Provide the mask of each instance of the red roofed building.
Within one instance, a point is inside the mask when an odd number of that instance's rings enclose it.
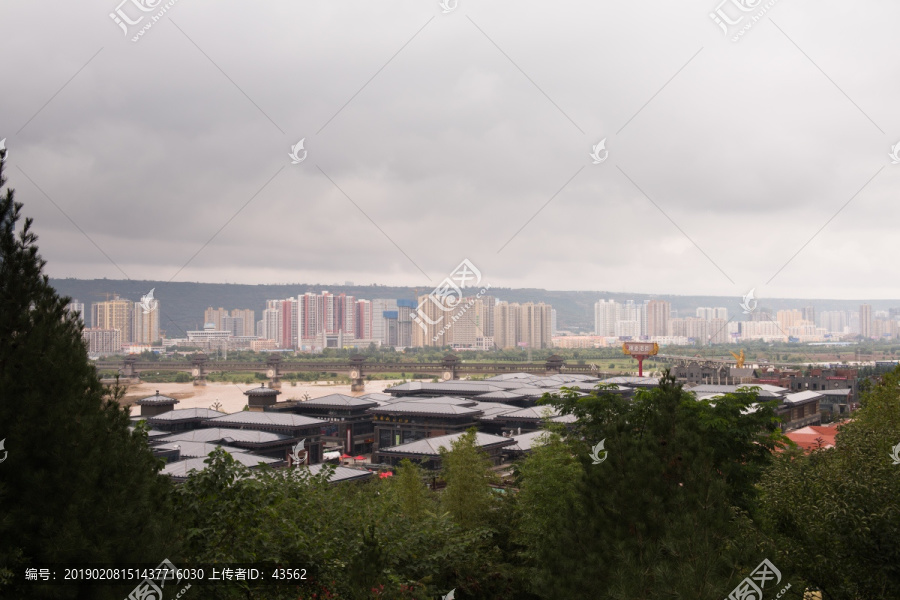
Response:
[[[785,435],[799,446],[805,451],[809,451],[821,448],[831,448],[835,447],[835,439],[838,432],[839,424],[825,426],[819,425],[808,426],[787,432]]]

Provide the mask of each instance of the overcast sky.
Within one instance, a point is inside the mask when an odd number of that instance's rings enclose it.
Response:
[[[438,1],[274,0],[265,3],[179,0],[134,43],[131,37],[166,5],[155,0],[4,0],[0,7],[0,136],[10,153],[5,174],[34,223],[50,276],[254,283],[341,283],[434,286],[467,257],[494,286],[736,296],[819,298],[898,298],[897,241],[899,167],[888,155],[900,140],[900,59],[896,30],[900,9],[897,1],[776,0],[736,43],[730,38],[766,7],[760,0],[729,0],[718,8],[734,22],[727,37],[710,16],[720,0],[667,0],[546,3],[462,0],[446,14]],[[108,16],[117,10],[130,19],[145,18],[126,33]],[[305,161],[292,165],[291,147],[304,138]],[[605,138],[604,162],[593,164],[592,147]]]

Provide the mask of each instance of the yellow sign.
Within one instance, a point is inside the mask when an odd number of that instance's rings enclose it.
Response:
[[[627,355],[633,355],[650,356],[658,354],[659,347],[657,343],[653,342],[635,342],[627,341],[623,343],[623,353]]]

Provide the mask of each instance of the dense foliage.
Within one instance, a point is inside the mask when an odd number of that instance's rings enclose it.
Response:
[[[21,204],[15,201],[12,189],[0,197],[0,440],[5,440],[0,463],[0,596],[18,598],[41,597],[71,597],[87,591],[74,587],[28,588],[28,592],[11,584],[13,576],[21,577],[27,567],[49,564],[151,562],[158,563],[167,549],[177,549],[177,537],[170,533],[170,481],[157,474],[159,461],[150,453],[144,432],[129,432],[129,415],[116,403],[116,392],[103,388],[87,358],[79,321],[66,313],[67,298],[58,296],[42,273],[44,262],[38,253],[30,218],[19,228]],[[89,597],[103,598],[105,591],[93,590]],[[0,160],[0,187],[5,182]]]

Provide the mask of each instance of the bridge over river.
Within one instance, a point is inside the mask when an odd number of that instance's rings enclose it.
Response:
[[[540,363],[468,363],[451,354],[444,357],[441,362],[425,363],[395,362],[384,363],[368,362],[362,355],[355,355],[344,361],[284,361],[280,355],[272,355],[264,362],[214,361],[203,353],[194,355],[187,361],[142,361],[132,355],[119,360],[101,360],[94,363],[97,369],[118,371],[123,378],[139,378],[141,372],[180,371],[191,373],[194,385],[206,385],[208,374],[214,372],[242,372],[265,373],[272,387],[280,387],[282,377],[287,373],[307,373],[330,372],[345,373],[351,381],[351,391],[364,391],[365,375],[380,373],[426,374],[445,380],[457,379],[466,375],[492,375],[521,372],[539,375],[566,374],[585,374],[603,378],[613,375],[600,372],[597,366],[592,364],[576,365],[566,364],[563,358],[555,355]]]

